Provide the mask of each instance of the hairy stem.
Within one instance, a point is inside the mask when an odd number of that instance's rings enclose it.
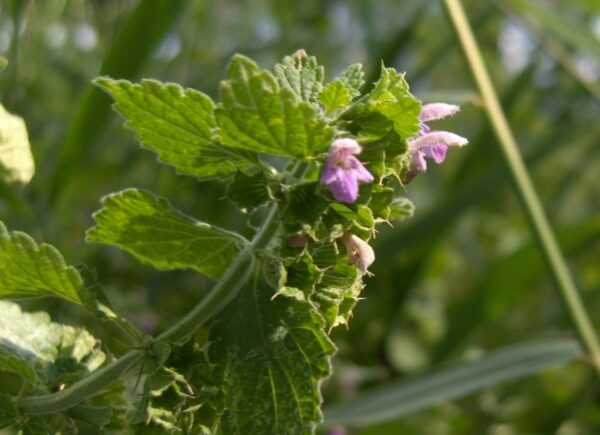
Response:
[[[277,231],[279,224],[277,219],[278,209],[277,204],[272,204],[261,226],[250,243],[246,245],[209,294],[201,301],[184,317],[164,332],[155,338],[155,342],[161,341],[167,343],[182,343],[189,339],[200,327],[217,314],[235,297],[253,270],[254,264],[255,252],[267,246]],[[119,358],[62,391],[45,395],[25,397],[19,401],[19,406],[22,411],[30,415],[41,415],[59,412],[74,406],[80,402],[98,393],[120,377],[130,368],[146,356],[146,352],[142,350],[132,350]],[[292,171],[290,175],[300,178],[304,173],[306,168],[304,164],[298,163]]]
[[[126,371],[144,357],[145,352],[141,350],[131,350],[116,360],[105,366],[99,369],[89,376],[81,380],[64,390],[56,393],[22,398],[19,402],[19,406],[22,411],[30,415],[38,415],[49,414],[59,412],[74,406],[85,399],[98,393],[117,379]]]
[[[475,80],[484,101],[487,115],[499,141],[500,147],[521,200],[523,204],[533,232],[540,246],[543,255],[580,339],[590,354],[596,372],[600,375],[600,344],[580,297],[574,281],[546,216],[544,210],[519,151],[516,141],[509,126],[484,63],[483,58],[461,4],[460,0],[443,0],[460,41]]]

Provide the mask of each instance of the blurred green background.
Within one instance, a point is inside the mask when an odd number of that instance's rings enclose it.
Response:
[[[283,56],[301,48],[320,59],[330,79],[350,63],[363,62],[369,83],[378,77],[380,61],[406,72],[414,94],[426,102],[440,101],[462,105],[461,114],[434,126],[470,138],[469,147],[452,151],[443,166],[431,165],[426,175],[419,176],[402,192],[417,205],[415,217],[392,228],[383,225],[374,245],[378,259],[348,329],[339,328],[332,334],[340,350],[334,361],[335,373],[323,386],[327,403],[350,397],[368,387],[426,372],[433,367],[476,356],[482,352],[535,338],[575,336],[533,240],[441,1],[399,0],[248,0],[135,0],[6,0],[0,2],[0,53],[11,62],[0,78],[0,100],[8,110],[26,119],[38,171],[29,186],[0,185],[0,218],[11,230],[22,230],[61,249],[69,263],[83,262],[94,267],[114,304],[128,319],[150,333],[168,326],[211,288],[211,282],[189,271],[159,273],[113,248],[86,245],[82,240],[103,195],[131,186],[146,188],[170,199],[178,208],[202,220],[249,233],[245,217],[223,198],[223,186],[176,175],[172,169],[156,162],[153,153],[142,150],[116,114],[110,111],[110,100],[89,83],[99,74],[135,80],[143,77],[178,82],[218,98],[218,83],[232,54],[240,51],[269,69]],[[598,0],[546,1],[502,0],[484,2],[471,0],[464,3],[517,139],[593,320],[597,323],[600,306],[600,170],[600,4]],[[576,362],[382,425],[351,431],[362,434],[428,433],[447,434],[600,433],[600,385],[584,363]],[[63,301],[44,299],[23,303],[27,310],[47,310],[56,321],[87,326],[116,353],[124,347],[117,335],[97,324],[82,310]]]

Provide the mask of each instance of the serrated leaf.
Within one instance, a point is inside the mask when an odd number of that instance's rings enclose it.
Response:
[[[14,182],[27,183],[31,180],[35,171],[34,163],[25,123],[21,117],[11,114],[0,104],[0,179],[10,183]]]
[[[353,64],[347,67],[337,79],[342,82],[349,91],[352,99],[360,94],[360,88],[365,84],[364,77],[364,72],[360,63],[356,63],[358,64]]]
[[[324,74],[324,68],[318,64],[316,58],[313,56],[308,57],[303,50],[300,50],[292,56],[285,56],[281,63],[277,64],[274,68],[275,75],[278,79],[281,86],[289,89],[295,93],[301,100],[309,102],[315,102],[321,91]]]
[[[74,267],[66,265],[62,256],[53,246],[45,244],[38,245],[29,235],[17,231],[9,233],[3,223],[0,221],[0,298],[23,298],[35,296],[57,296],[79,304],[82,304],[84,287],[82,278]]]
[[[394,130],[402,139],[407,139],[417,134],[421,128],[419,117],[421,109],[421,104],[415,97],[410,94],[408,84],[404,78],[404,75],[399,73],[393,68],[388,68],[382,67],[381,76],[374,89],[367,97],[367,102],[372,108],[392,121],[394,125]]]
[[[346,116],[355,123],[359,130],[360,136],[368,140],[376,140],[384,136],[392,130],[404,140],[408,139],[414,136],[420,131],[421,127],[419,116],[421,109],[421,104],[415,97],[410,94],[408,85],[403,74],[398,73],[395,69],[382,67],[380,79],[376,82],[373,90],[356,102]]]
[[[7,354],[26,363],[31,367],[35,368],[38,379],[49,388],[54,388],[60,384],[69,383],[79,379],[98,368],[105,361],[105,354],[98,349],[100,343],[84,329],[67,326],[52,322],[48,314],[41,312],[31,314],[22,312],[18,304],[0,300],[0,346],[3,356]]]
[[[352,99],[351,90],[347,87],[339,80],[335,80],[326,86],[325,86],[319,96],[319,102],[323,107],[326,114],[331,115],[346,107],[350,104]]]
[[[241,290],[238,297],[220,314],[211,330],[210,360],[216,367],[216,376],[225,398],[226,411],[221,420],[221,431],[228,434],[311,433],[321,418],[320,408],[321,398],[318,386],[320,380],[329,374],[330,368],[329,358],[335,349],[323,330],[323,322],[308,302],[280,295],[271,301],[274,292],[256,276],[254,280]]]
[[[272,192],[272,181],[262,172],[258,172],[254,174],[246,174],[242,172],[237,172],[227,187],[227,196],[244,210],[251,210],[275,198]],[[273,186],[275,189],[277,186]]]
[[[146,191],[135,189],[128,189],[102,198],[103,208],[94,215],[97,225],[88,231],[87,238],[88,242],[101,243],[116,246],[129,252],[141,261],[154,266],[159,270],[192,269],[214,278],[218,277],[229,265],[246,243],[244,238],[236,234],[191,218],[174,209],[167,201]]]
[[[213,140],[213,130],[216,126],[214,114],[215,106],[209,96],[192,89],[184,89],[173,83],[163,83],[152,80],[144,80],[138,85],[125,80],[113,80],[104,76],[95,80],[96,84],[109,93],[115,102],[114,108],[127,119],[125,125],[135,131],[143,146],[157,153],[159,160],[174,167],[178,173],[200,177],[210,177],[232,173],[238,170],[244,170],[254,166],[253,155],[224,147]]]
[[[223,143],[230,147],[291,158],[302,159],[327,151],[335,134],[318,115],[313,105],[299,100],[290,89],[280,87],[275,77],[268,71],[260,69],[252,60],[237,54],[229,65],[228,80],[221,83],[221,91],[222,107],[217,108],[216,117],[220,130],[220,136]]]

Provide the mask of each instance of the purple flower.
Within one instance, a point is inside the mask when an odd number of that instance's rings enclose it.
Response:
[[[357,200],[360,183],[369,183],[375,180],[373,176],[354,155],[359,154],[362,150],[361,146],[353,139],[345,138],[334,140],[330,148],[328,156],[321,177],[321,182],[329,187],[337,201],[347,203],[353,203]]]
[[[460,110],[459,106],[442,103],[425,104],[421,110],[420,118],[422,127],[416,138],[409,140],[408,145],[411,161],[409,180],[413,178],[417,173],[425,172],[427,168],[427,163],[426,158],[430,158],[439,165],[444,161],[449,146],[462,146],[468,143],[467,139],[453,133],[442,131],[432,131],[426,122],[430,121],[442,119],[455,114]]]

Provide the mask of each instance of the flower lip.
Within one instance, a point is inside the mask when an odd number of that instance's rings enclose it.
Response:
[[[421,121],[424,122],[443,119],[447,117],[452,116],[460,111],[460,107],[456,105],[443,103],[431,103],[423,106],[421,111],[420,118]]]
[[[410,142],[410,148],[414,150],[419,150],[437,145],[454,146],[465,146],[469,141],[463,137],[450,132],[440,131],[433,131],[435,132],[428,133],[411,141]]]

